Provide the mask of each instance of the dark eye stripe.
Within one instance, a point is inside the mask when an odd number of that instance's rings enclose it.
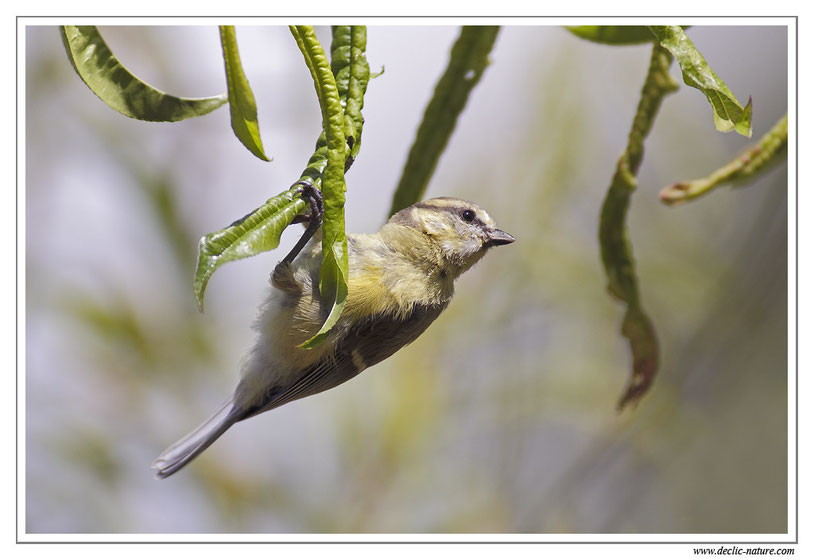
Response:
[[[445,199],[434,199],[424,202],[416,203],[413,207],[419,209],[426,209],[447,212],[453,215],[458,219],[462,219],[468,223],[477,225],[482,228],[486,227],[484,221],[478,216],[478,212],[474,209],[467,205],[453,202],[461,202],[454,199]],[[462,216],[466,212],[471,212],[473,216],[472,220],[467,220]]]

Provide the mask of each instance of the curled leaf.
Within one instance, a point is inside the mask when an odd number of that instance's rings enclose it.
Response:
[[[362,26],[334,26],[333,31],[333,38],[331,46],[331,69],[334,75],[342,107],[344,111],[346,143],[349,149],[347,168],[358,154],[361,146],[361,136],[364,120],[361,113],[364,103],[364,95],[371,76],[369,66],[365,56],[366,40],[366,28]]]
[[[299,346],[304,349],[314,348],[323,343],[340,317],[345,305],[348,293],[347,258],[346,245],[335,239],[328,243],[329,248],[326,254],[323,248],[323,262],[320,271],[320,294],[329,309],[327,316],[320,329],[314,336]]]
[[[650,66],[642,91],[625,150],[619,160],[602,206],[600,217],[599,239],[602,261],[608,281],[608,290],[627,305],[622,325],[622,334],[628,340],[633,361],[631,378],[628,388],[617,405],[620,409],[639,400],[651,385],[658,369],[658,343],[655,330],[641,303],[635,265],[626,220],[631,198],[637,186],[636,176],[644,154],[644,141],[651,128],[664,96],[677,89],[677,84],[670,78],[669,69],[673,57],[656,43],[652,52]]]
[[[141,120],[159,122],[173,122],[204,115],[216,109],[227,102],[226,94],[204,98],[181,98],[162,92],[137,78],[117,59],[105,42],[96,26],[61,26],[60,31],[63,42],[70,60],[77,73],[87,86],[107,105],[125,116]]]
[[[638,401],[648,390],[657,371],[659,363],[659,352],[658,341],[654,327],[648,315],[638,306],[629,306],[623,319],[621,331],[623,336],[628,339],[632,357],[632,372],[628,386],[618,403],[617,407],[621,410],[627,405]]]

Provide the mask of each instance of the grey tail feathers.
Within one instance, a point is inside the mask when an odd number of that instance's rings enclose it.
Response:
[[[197,428],[169,447],[154,461],[151,467],[157,470],[154,478],[161,479],[168,477],[182,468],[210,446],[236,422],[245,417],[234,409],[231,397],[213,415]]]

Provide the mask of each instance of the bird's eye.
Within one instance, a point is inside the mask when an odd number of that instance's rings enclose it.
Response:
[[[468,222],[472,222],[475,218],[475,213],[472,209],[467,209],[462,212],[461,216],[464,221]]]

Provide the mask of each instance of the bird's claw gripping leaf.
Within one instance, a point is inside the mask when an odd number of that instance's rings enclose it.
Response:
[[[300,186],[295,192],[303,198],[310,206],[310,213],[295,221],[308,221],[308,226],[298,242],[286,256],[282,262],[292,262],[319,228],[322,222],[324,203],[321,191],[308,182],[301,181],[294,184]]]

